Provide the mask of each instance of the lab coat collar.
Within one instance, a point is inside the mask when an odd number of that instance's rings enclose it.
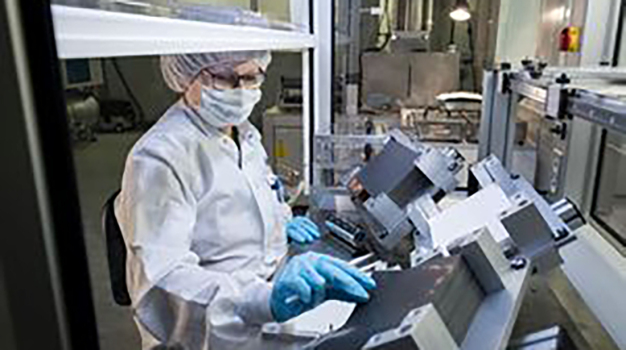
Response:
[[[184,108],[186,113],[191,119],[209,138],[221,139],[225,142],[220,142],[220,148],[236,163],[239,156],[245,157],[245,153],[240,155],[232,141],[229,142],[230,138],[224,131],[208,123],[194,110],[183,103],[182,108]],[[255,173],[250,174],[248,166],[245,166],[241,173],[248,185],[251,192],[254,197],[257,210],[263,224],[263,246],[267,247],[267,241],[272,233],[271,219],[272,213],[270,206],[266,205],[268,198],[250,176]],[[249,145],[245,150],[254,150],[261,146],[261,137],[260,133],[253,124],[247,120],[238,126],[240,143]]]
[[[267,240],[272,231],[271,224],[271,215],[269,206],[261,204],[266,202],[263,194],[249,176],[247,166],[242,174],[250,189],[255,199],[255,203],[264,228],[264,240]],[[201,131],[204,134],[210,139],[217,140],[221,139],[226,140],[230,138],[222,130],[209,124],[201,118],[197,112],[188,106],[181,99],[173,108],[180,108],[184,113]],[[251,146],[245,149],[253,150],[261,147],[261,137],[260,133],[252,123],[246,121],[238,126],[240,135],[239,137],[241,144],[245,143]],[[239,155],[235,148],[234,143],[230,142],[220,142],[220,147],[235,163]]]

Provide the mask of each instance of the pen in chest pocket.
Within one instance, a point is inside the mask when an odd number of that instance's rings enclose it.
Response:
[[[282,182],[278,176],[272,175],[269,179],[271,189],[272,189],[276,196],[278,201],[281,203],[285,203],[285,198],[284,187],[282,183]]]

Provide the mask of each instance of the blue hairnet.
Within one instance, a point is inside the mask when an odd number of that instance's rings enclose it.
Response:
[[[269,51],[234,51],[232,52],[218,52],[170,55],[161,57],[161,70],[165,81],[170,88],[177,92],[185,92],[192,82],[202,69],[217,65],[230,65],[234,66],[254,59],[264,70],[271,63],[271,56]],[[242,25],[265,28],[269,25],[266,19],[256,13],[238,8],[231,8],[206,5],[202,6],[188,6],[181,8],[179,17],[190,20],[198,20],[221,24]]]

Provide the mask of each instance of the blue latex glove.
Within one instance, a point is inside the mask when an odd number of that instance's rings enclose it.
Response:
[[[376,287],[375,281],[370,277],[352,266],[341,260],[325,255],[310,252],[292,257],[275,281],[270,300],[270,307],[275,320],[279,322],[284,322],[303,313],[317,306],[326,300],[332,299],[350,302],[365,302],[370,298],[367,291]]]
[[[297,216],[288,222],[286,226],[286,230],[288,237],[295,241],[299,243],[310,243],[320,238],[321,234],[316,224],[308,218],[303,216]]]

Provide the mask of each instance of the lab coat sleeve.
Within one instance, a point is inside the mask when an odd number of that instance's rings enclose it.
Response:
[[[230,274],[207,270],[199,265],[200,259],[191,249],[192,235],[196,217],[196,200],[188,182],[176,169],[185,168],[185,164],[172,164],[185,157],[167,157],[146,151],[139,154],[131,155],[127,163],[122,185],[122,190],[116,206],[116,214],[128,248],[127,280],[137,315],[141,316],[141,309],[147,307],[154,311],[158,300],[171,299],[175,302],[168,302],[177,311],[172,314],[171,309],[163,314],[156,312],[149,313],[149,318],[172,325],[157,332],[166,337],[195,313],[188,310],[190,305],[207,309],[217,300],[233,305],[232,309],[243,322],[250,324],[259,324],[273,321],[268,302],[272,285],[250,271],[240,270]],[[162,317],[175,317],[175,320],[158,320]],[[146,326],[154,332],[153,327]]]

